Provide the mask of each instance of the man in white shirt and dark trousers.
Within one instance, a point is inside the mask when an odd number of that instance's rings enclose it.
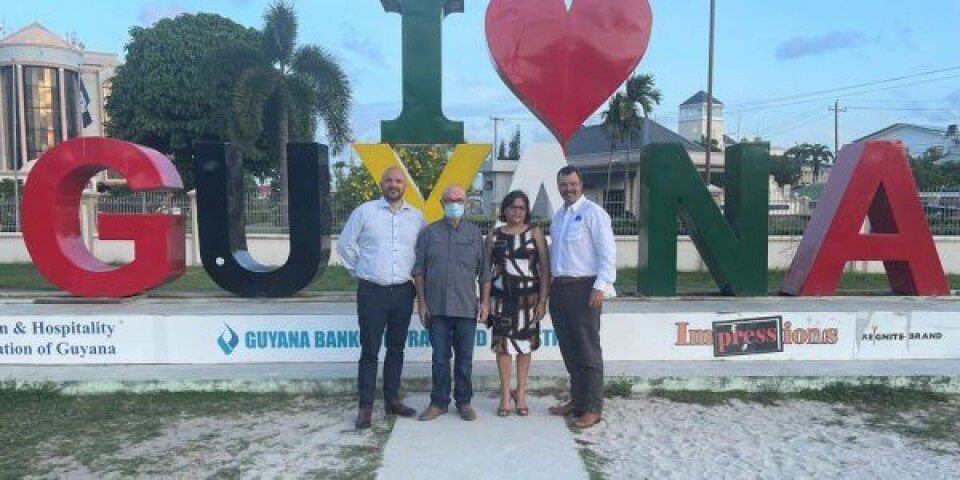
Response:
[[[417,237],[426,224],[422,213],[404,202],[405,178],[399,167],[390,167],[383,173],[380,184],[384,197],[360,205],[351,214],[338,240],[337,250],[347,271],[358,279],[357,305],[361,350],[357,381],[359,409],[355,424],[356,429],[370,428],[378,365],[378,356],[386,330],[386,352],[383,371],[383,391],[386,414],[413,417],[418,412],[400,402],[399,393],[403,364],[403,352],[412,315],[415,290],[411,277]]]
[[[615,260],[616,250],[611,219],[603,208],[582,195],[582,176],[576,167],[567,165],[558,172],[558,186],[565,205],[554,214],[550,229],[551,240],[550,255],[552,280],[549,309],[563,359],[570,378],[570,401],[550,408],[550,413],[557,415],[574,414],[576,428],[590,428],[602,419],[604,384],[603,362],[599,331],[604,290],[612,285],[616,278]]]

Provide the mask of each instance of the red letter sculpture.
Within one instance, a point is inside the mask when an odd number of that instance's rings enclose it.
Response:
[[[185,224],[183,216],[162,214],[98,214],[99,238],[105,240],[134,240],[135,260],[129,264],[117,268],[94,257],[83,243],[78,211],[83,189],[91,177],[106,169],[113,169],[126,177],[130,190],[182,190],[182,182],[173,165],[164,155],[151,149],[114,139],[89,137],[69,140],[56,146],[41,157],[32,170],[23,195],[23,237],[32,259],[40,273],[51,283],[77,296],[92,297],[120,297],[133,295],[169,282],[185,272]]]
[[[948,295],[949,289],[915,186],[914,180],[903,149],[897,142],[877,141],[863,144],[853,144],[843,148],[785,278],[781,292],[794,295],[833,295],[846,261],[883,261],[891,288],[895,293],[907,295]],[[861,225],[868,216],[872,232],[860,234]]]

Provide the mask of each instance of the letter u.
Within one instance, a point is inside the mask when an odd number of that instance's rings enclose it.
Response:
[[[243,181],[241,154],[237,147],[229,144],[212,142],[194,142],[194,165],[196,174],[200,253],[204,268],[213,281],[227,291],[243,297],[283,297],[292,295],[309,285],[325,267],[329,259],[331,220],[329,193],[328,151],[326,146],[315,143],[288,145],[289,227],[290,252],[286,262],[276,269],[258,263],[249,253],[246,243],[244,215]]]

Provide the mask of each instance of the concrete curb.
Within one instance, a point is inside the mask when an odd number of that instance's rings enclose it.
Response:
[[[783,377],[761,376],[675,376],[653,377],[619,376],[606,377],[607,389],[617,392],[648,393],[655,390],[728,392],[732,391],[790,393],[806,390],[819,390],[829,385],[840,384],[851,386],[875,385],[948,394],[960,394],[960,376],[789,376]],[[315,379],[220,379],[51,381],[7,380],[0,383],[0,388],[10,390],[50,390],[69,395],[109,394],[116,393],[204,392],[275,393],[300,394],[353,394],[356,390],[355,380],[351,378]],[[566,376],[530,376],[527,387],[534,392],[566,392],[568,385]],[[498,392],[501,385],[497,376],[478,376],[473,379],[474,391],[480,393]],[[430,392],[430,378],[426,377],[404,378],[402,388],[408,392]]]

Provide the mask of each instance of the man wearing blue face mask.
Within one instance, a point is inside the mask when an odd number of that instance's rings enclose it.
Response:
[[[471,421],[476,419],[476,411],[471,407],[472,391],[471,377],[473,352],[476,334],[477,322],[485,322],[488,314],[491,274],[480,230],[476,225],[463,219],[466,202],[466,193],[460,186],[449,186],[440,197],[444,208],[444,218],[429,225],[419,233],[416,248],[416,257],[412,273],[417,293],[419,317],[424,328],[428,329],[433,348],[432,361],[432,388],[430,405],[419,418],[425,421],[434,419],[447,412],[450,401],[451,385],[450,359],[454,358],[454,398],[457,409],[463,420]],[[480,292],[479,301],[477,297],[478,283]]]

